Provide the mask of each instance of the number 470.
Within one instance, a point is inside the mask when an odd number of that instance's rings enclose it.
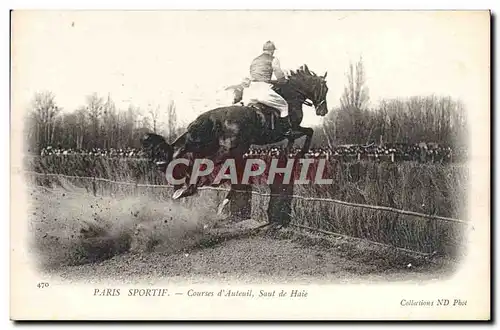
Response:
[[[38,288],[45,288],[49,287],[49,283],[47,282],[39,282],[37,285]]]

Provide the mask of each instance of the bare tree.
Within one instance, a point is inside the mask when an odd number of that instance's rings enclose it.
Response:
[[[355,71],[353,64],[350,64],[349,69],[347,76],[348,82],[344,89],[343,95],[342,95],[340,100],[342,109],[353,109],[362,110],[366,109],[369,99],[367,86],[365,85],[366,81],[364,66],[361,57],[355,66]]]
[[[56,120],[61,110],[57,105],[55,101],[55,97],[52,92],[46,91],[35,93],[32,103],[32,119],[35,123],[34,127],[35,133],[31,135],[35,138],[37,148],[41,148],[50,145],[54,143],[54,136],[56,124]]]
[[[77,132],[76,141],[76,148],[78,149],[82,149],[84,145],[84,139],[88,132],[88,119],[86,111],[87,110],[83,107],[82,107],[78,109],[77,108],[76,113]]]
[[[158,129],[161,124],[160,119],[161,112],[160,110],[160,106],[158,105],[155,107],[151,107],[153,106],[149,105],[149,109],[148,113],[151,119],[153,127],[153,132],[156,133],[157,133]]]
[[[94,146],[102,146],[101,136],[100,127],[100,121],[104,111],[105,107],[105,103],[103,99],[96,94],[98,93],[94,93],[87,96],[86,99],[86,104],[85,108],[89,117],[92,128],[91,134],[92,134],[92,142]]]
[[[103,147],[108,148],[112,146],[117,136],[116,132],[117,122],[117,118],[116,107],[114,102],[111,98],[109,93],[107,99],[103,106],[102,113],[102,121],[101,125],[102,139]]]
[[[335,117],[336,116],[332,115],[328,117],[323,121],[322,126],[323,133],[325,136],[329,147],[333,149],[333,141],[336,141],[336,132],[335,121]],[[331,118],[329,117],[333,117],[333,119]]]
[[[347,82],[340,100],[341,106],[336,115],[335,127],[342,130],[336,132],[338,137],[348,143],[363,143],[370,138],[371,133],[367,131],[369,123],[364,120],[367,117],[364,112],[367,111],[369,97],[366,82],[364,66],[361,57],[355,66],[351,63],[347,75]]]
[[[173,100],[168,104],[167,109],[167,137],[168,141],[172,142],[176,137],[176,130],[177,122],[176,107],[174,102]]]

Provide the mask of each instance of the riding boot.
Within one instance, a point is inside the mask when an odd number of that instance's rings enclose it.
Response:
[[[289,116],[287,116],[280,119],[282,119],[282,120],[284,132],[283,135],[286,136],[290,136],[292,133],[292,129],[290,120]]]

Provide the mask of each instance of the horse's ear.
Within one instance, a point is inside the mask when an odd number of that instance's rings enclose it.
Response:
[[[323,74],[323,78],[324,80],[327,76],[327,72],[325,72],[324,76]]]
[[[306,64],[304,64],[304,69],[306,73],[310,74],[310,72]]]

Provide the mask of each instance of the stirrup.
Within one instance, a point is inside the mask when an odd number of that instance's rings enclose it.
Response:
[[[283,134],[285,136],[291,136],[293,134],[293,130],[290,128],[286,130]]]

